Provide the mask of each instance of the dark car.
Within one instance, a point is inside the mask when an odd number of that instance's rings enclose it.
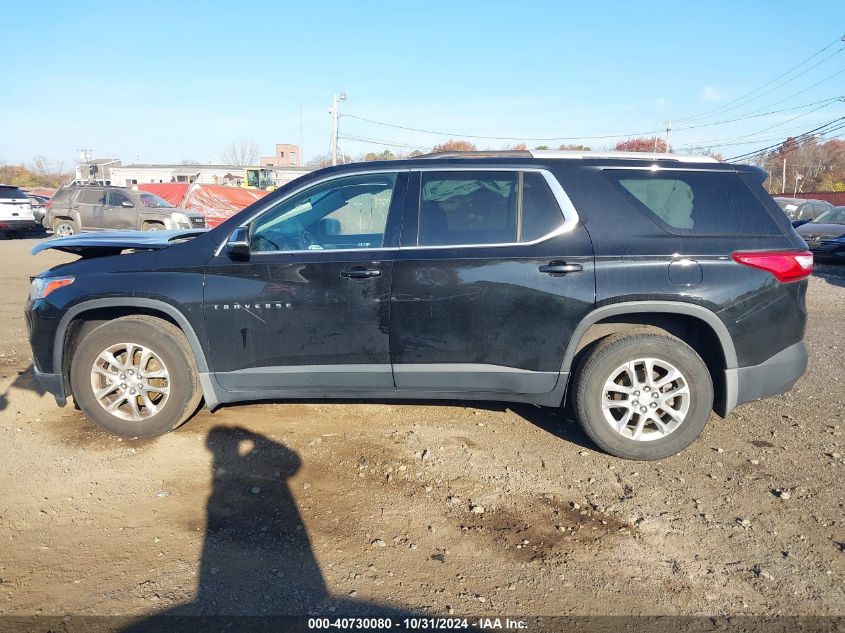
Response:
[[[833,205],[823,200],[792,198],[777,196],[774,199],[783,210],[791,221],[794,227],[798,227],[805,223],[813,220],[833,207]]]
[[[207,224],[203,214],[173,207],[166,201],[154,194],[116,186],[84,185],[71,185],[58,190],[48,203],[44,223],[51,228],[56,236],[64,237],[83,232],[110,230],[128,230],[159,231],[181,229],[204,228]]]
[[[124,437],[150,437],[171,431],[191,416],[203,398],[208,408],[239,401],[300,398],[499,400],[553,407],[568,405],[591,439],[611,454],[634,459],[656,459],[679,452],[700,434],[713,410],[725,417],[738,404],[788,391],[806,369],[805,297],[813,256],[762,185],[767,173],[755,167],[724,164],[705,157],[536,151],[504,154],[470,153],[409,160],[344,165],[316,171],[288,184],[210,231],[79,235],[40,244],[32,252],[51,248],[79,254],[80,260],[55,267],[33,279],[26,315],[37,377],[62,405],[69,395],[95,424]]]
[[[797,232],[806,242],[814,256],[820,260],[845,261],[845,206],[832,207],[826,212],[810,222],[799,227]]]
[[[34,218],[36,223],[44,228],[50,228],[44,222],[46,214],[46,206],[50,199],[48,196],[26,192],[26,197],[30,199]]]

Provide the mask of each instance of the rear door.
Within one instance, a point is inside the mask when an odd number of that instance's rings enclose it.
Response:
[[[552,391],[558,382],[564,353],[573,330],[594,304],[594,266],[590,241],[565,193],[550,172],[538,169],[426,169],[415,171],[402,233],[402,245],[394,265],[394,281],[391,299],[390,346],[396,388],[454,393],[477,392],[540,394]]]

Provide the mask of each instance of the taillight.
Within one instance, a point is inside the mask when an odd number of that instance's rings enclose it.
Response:
[[[50,210],[52,206],[52,200],[48,200],[45,206],[46,211],[47,210]]]
[[[789,282],[802,279],[810,275],[813,270],[813,254],[807,250],[802,252],[736,252],[731,255],[732,259],[738,263],[769,272],[781,282]]]

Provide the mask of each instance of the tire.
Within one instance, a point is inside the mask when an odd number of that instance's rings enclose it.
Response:
[[[575,414],[584,431],[600,448],[617,457],[635,460],[656,460],[677,454],[691,444],[704,429],[713,406],[713,387],[711,375],[706,365],[696,352],[684,342],[672,336],[642,330],[608,336],[598,342],[581,363],[574,377],[573,400]],[[645,378],[651,368],[651,381]],[[662,395],[675,392],[673,398]]]
[[[53,234],[57,237],[64,237],[80,233],[79,228],[74,220],[65,218],[56,218],[53,222]]]
[[[201,396],[198,373],[193,354],[183,333],[169,322],[151,316],[139,315],[112,320],[95,328],[81,340],[71,360],[70,379],[74,400],[89,419],[104,430],[124,438],[151,438],[167,433],[184,423],[197,409]],[[128,344],[133,346],[133,363],[127,367]],[[111,353],[115,362],[107,362],[101,354]],[[139,369],[145,373],[144,381],[136,376]],[[145,359],[143,347],[152,354]],[[100,390],[100,400],[95,393],[95,387]],[[159,410],[150,410],[148,403]],[[114,412],[105,409],[110,405]]]
[[[156,222],[147,222],[142,225],[142,231],[162,231],[166,229],[163,224]]]

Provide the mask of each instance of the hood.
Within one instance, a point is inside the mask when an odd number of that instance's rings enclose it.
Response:
[[[796,230],[801,237],[805,239],[810,238],[836,238],[845,235],[845,225],[839,224],[821,224],[813,222],[809,222],[800,226]]]
[[[166,248],[178,242],[184,241],[205,233],[206,229],[193,230],[96,232],[42,241],[31,250],[33,255],[45,250],[53,249],[76,254],[97,256],[117,254],[124,250],[158,250]]]

